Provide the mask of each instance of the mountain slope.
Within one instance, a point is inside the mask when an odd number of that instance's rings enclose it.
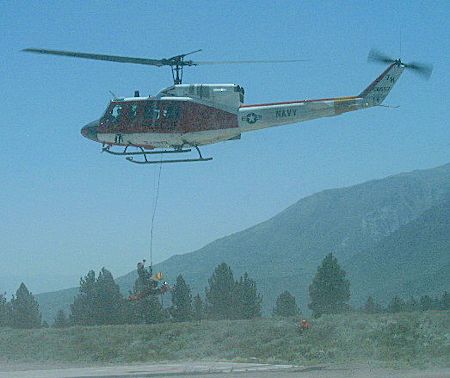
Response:
[[[166,273],[170,282],[181,272],[194,291],[202,293],[215,266],[224,261],[231,266],[237,277],[247,271],[256,281],[263,296],[265,309],[270,310],[276,298],[282,290],[290,290],[296,297],[304,310],[308,299],[308,286],[320,262],[327,253],[333,252],[341,262],[349,261],[354,256],[374,246],[384,238],[441,202],[450,188],[450,164],[436,168],[400,174],[383,179],[372,181],[346,188],[327,190],[302,199],[274,217],[251,228],[217,240],[194,252],[171,257],[153,268]],[[127,292],[137,276],[132,272],[117,280],[123,292]],[[53,294],[49,293],[38,295],[42,310],[46,307]],[[66,305],[74,299],[65,291]]]
[[[433,207],[417,218],[385,238],[374,247],[369,249],[354,257],[348,264],[355,300],[363,301],[369,295],[381,301],[391,298],[395,295],[400,295],[406,298],[411,295],[418,296],[428,294],[441,293],[445,290],[450,291],[450,199]]]

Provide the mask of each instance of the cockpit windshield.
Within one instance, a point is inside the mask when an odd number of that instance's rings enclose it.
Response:
[[[101,124],[105,126],[113,126],[121,124],[124,122],[128,122],[133,120],[136,116],[137,112],[137,105],[132,105],[125,103],[116,103],[112,102],[107,109],[104,115],[101,120]]]

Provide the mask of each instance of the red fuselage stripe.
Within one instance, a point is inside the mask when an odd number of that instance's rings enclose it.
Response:
[[[297,101],[279,102],[273,103],[255,104],[251,104],[241,105],[240,108],[259,107],[267,106],[280,105],[284,105],[295,104],[304,103],[319,102],[328,101],[345,100],[350,99],[348,100],[359,98],[359,96],[348,96],[348,97],[326,98],[321,99],[303,100]]]

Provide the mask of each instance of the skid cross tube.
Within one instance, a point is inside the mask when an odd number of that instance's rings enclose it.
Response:
[[[106,152],[113,155],[123,156],[142,155],[161,154],[180,153],[184,153],[191,152],[191,149],[170,150],[154,151],[145,151],[142,147],[133,145],[130,145],[126,146],[123,152],[119,152],[111,151],[109,146],[102,149],[102,152]],[[142,151],[136,152],[127,152],[127,148],[130,146],[135,147],[140,149]]]
[[[106,152],[113,155],[122,156],[126,156],[127,160],[133,163],[140,164],[176,163],[187,162],[209,161],[213,158],[204,158],[198,146],[192,146],[197,150],[199,157],[190,159],[155,160],[151,160],[147,159],[147,155],[164,154],[172,154],[192,152],[192,148],[185,148],[187,149],[180,148],[172,150],[148,151],[144,150],[144,148],[140,146],[129,144],[124,149],[122,152],[117,152],[110,149],[113,146],[109,145],[102,148],[102,152]],[[128,147],[135,147],[141,151],[127,152]],[[139,161],[132,158],[137,155],[138,156],[143,156],[144,160]]]
[[[143,161],[135,161],[132,156],[127,156],[126,159],[131,162],[133,163],[140,164],[157,164],[174,163],[195,162],[204,161],[208,161],[212,160],[212,157],[208,158],[204,158],[201,153],[200,148],[199,150],[198,146],[194,146],[197,151],[199,155],[199,158],[187,159],[157,160],[148,160],[146,155],[148,155],[145,153],[141,155],[143,155],[145,160]],[[188,150],[179,150],[163,151],[155,152],[157,151],[152,152],[152,154],[159,153],[181,153],[190,151],[190,149]]]

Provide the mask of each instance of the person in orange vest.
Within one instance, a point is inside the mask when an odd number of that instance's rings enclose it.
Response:
[[[299,331],[303,332],[308,330],[311,329],[311,323],[304,319],[302,319],[299,323]]]
[[[138,262],[137,267],[138,278],[140,281],[141,291],[135,294],[128,297],[128,300],[133,301],[139,300],[145,297],[150,295],[154,295],[163,294],[170,290],[170,287],[166,281],[158,288],[158,281],[163,278],[163,273],[156,273],[155,276],[152,276],[152,270],[151,266],[146,269],[145,264],[146,260],[141,261],[143,262]]]

